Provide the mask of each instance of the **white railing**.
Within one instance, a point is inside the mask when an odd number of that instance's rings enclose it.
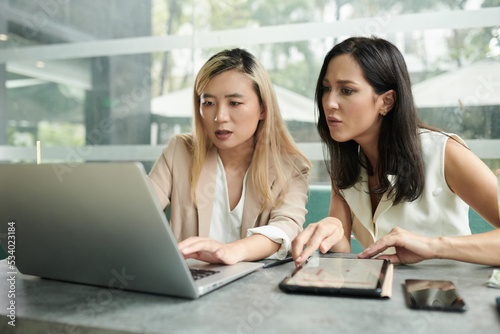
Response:
[[[84,40],[80,42],[22,47],[14,47],[0,50],[0,63],[6,63],[12,61],[37,61],[137,54],[168,51],[177,49],[194,48],[208,48],[225,47],[237,45],[244,47],[251,45],[275,43],[293,42],[356,35],[367,35],[439,29],[461,29],[497,26],[499,22],[500,12],[500,7],[494,7],[475,10],[460,10],[443,12],[404,14],[396,15],[388,11],[384,11],[373,17],[330,22],[293,24],[270,26],[256,28],[233,29],[217,31],[199,32],[189,35],[152,36],[93,41],[86,40],[84,36],[78,36]],[[10,10],[8,6],[0,9]]]
[[[52,162],[111,161],[155,161],[161,153],[163,146],[139,145],[107,145],[103,146],[76,146],[54,147],[41,147],[41,154],[42,161]],[[486,140],[480,138],[475,140],[465,140],[472,152],[482,159],[500,159],[500,139]],[[36,162],[36,147],[24,147],[0,146],[0,162],[15,162],[20,161],[29,163]],[[311,161],[323,160],[323,151],[320,143],[298,143],[299,147]]]

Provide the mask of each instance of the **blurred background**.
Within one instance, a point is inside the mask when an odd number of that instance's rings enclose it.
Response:
[[[428,124],[461,135],[472,150],[493,170],[500,168],[500,0],[278,0],[0,0],[0,163],[36,162],[36,142],[41,141],[42,162],[141,161],[148,171],[172,135],[191,131],[192,113],[192,84],[197,71],[212,54],[226,48],[241,47],[250,51],[260,60],[271,75],[283,115],[292,134],[299,146],[315,165],[311,183],[323,183],[329,180],[323,160],[323,151],[316,131],[314,99],[315,84],[324,55],[337,43],[351,36],[376,36],[388,39],[403,52],[411,75],[415,99],[421,120]]]

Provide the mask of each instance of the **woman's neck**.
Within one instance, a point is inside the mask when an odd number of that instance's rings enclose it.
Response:
[[[370,164],[372,168],[374,173],[379,170],[378,169],[379,164],[379,160],[378,141],[370,143],[364,145],[360,145],[363,152]]]
[[[239,146],[238,148],[226,150],[218,150],[218,154],[223,164],[225,172],[237,172],[246,173],[250,165],[253,156],[254,148],[253,142],[252,145],[247,145],[244,147]]]
[[[249,145],[241,146],[227,150],[218,150],[219,156],[222,162],[225,173],[227,185],[230,210],[233,210],[240,201],[244,185],[243,186],[244,179],[252,159],[254,148],[253,149],[253,142],[251,148]]]

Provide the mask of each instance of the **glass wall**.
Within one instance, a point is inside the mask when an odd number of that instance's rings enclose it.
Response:
[[[257,56],[271,75],[285,120],[300,147],[314,162],[313,182],[329,182],[315,125],[314,87],[324,54],[336,43],[350,36],[379,36],[394,42],[404,54],[412,79],[415,98],[421,119],[426,123],[463,136],[473,151],[493,169],[500,168],[500,0],[383,0],[292,0],[280,1],[258,0],[108,0],[0,0],[0,163],[36,162],[35,142],[41,141],[42,162],[61,162],[138,160],[143,162],[148,170],[172,135],[191,130],[193,76],[210,55],[224,48],[243,47]]]

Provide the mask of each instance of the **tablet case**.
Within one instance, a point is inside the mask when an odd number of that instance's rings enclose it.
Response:
[[[289,285],[283,283],[290,277],[286,277],[279,285],[280,289],[287,292],[303,293],[316,294],[323,294],[335,296],[352,296],[363,297],[382,298],[387,299],[392,297],[393,276],[394,270],[394,264],[388,264],[386,273],[384,281],[380,290],[379,291],[371,290],[367,290],[366,293],[361,290],[357,290],[354,294],[351,289],[347,290],[339,289],[334,293],[323,293],[318,291],[314,291],[314,288],[308,287],[301,287]]]

